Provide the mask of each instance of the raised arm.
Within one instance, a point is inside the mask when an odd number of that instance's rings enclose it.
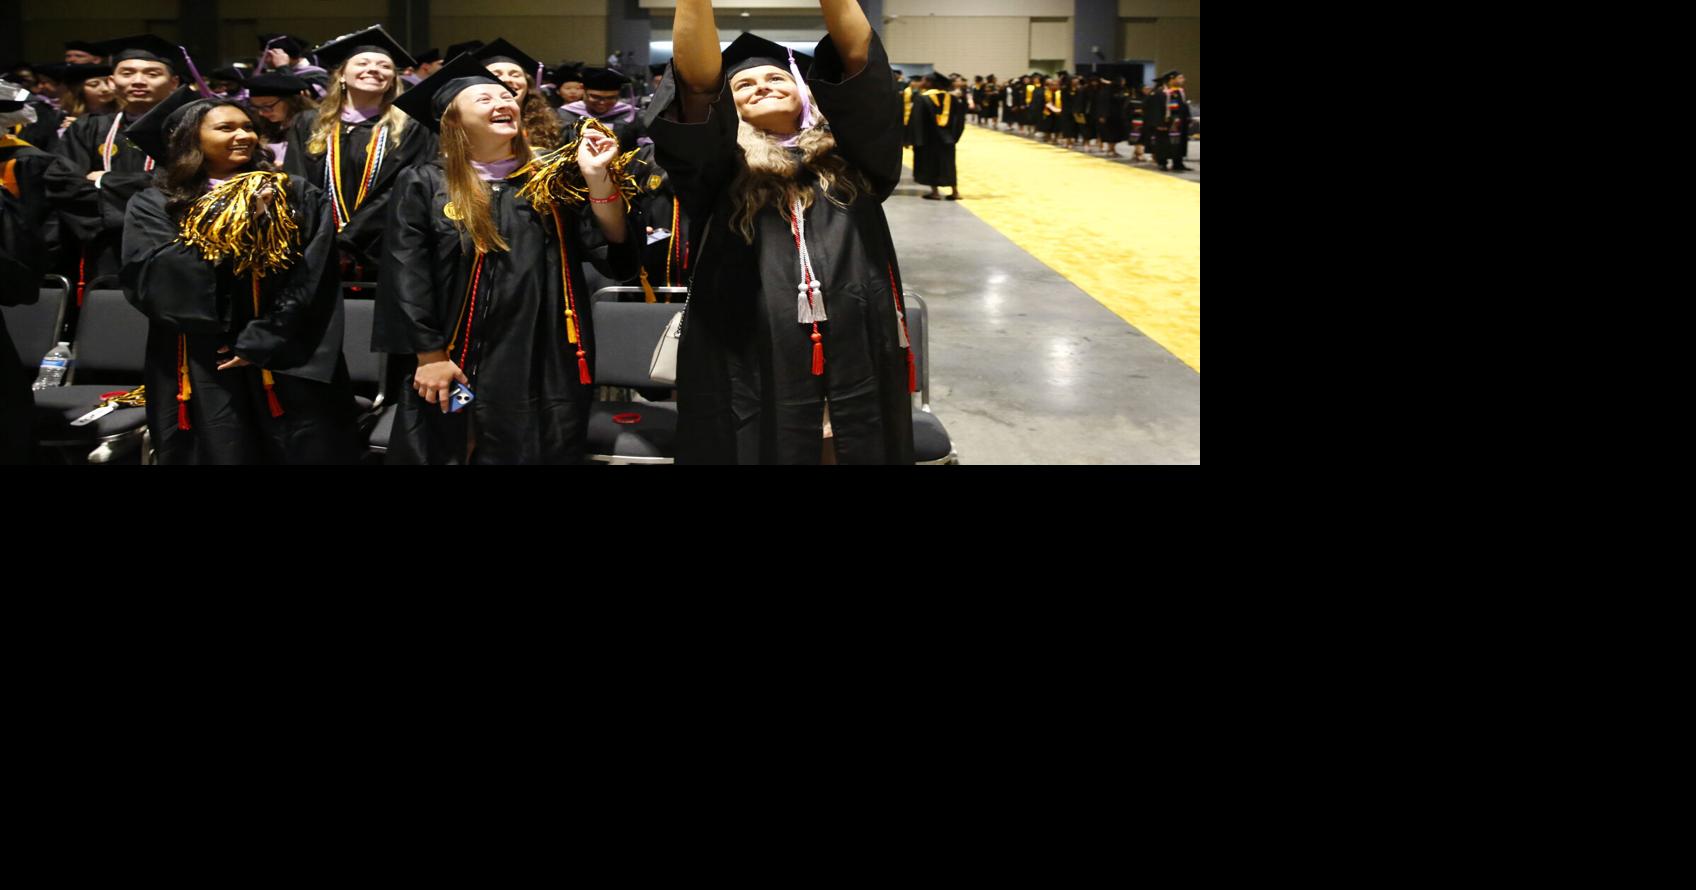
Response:
[[[857,0],[820,0],[820,5],[830,37],[843,62],[844,74],[850,77],[858,73],[867,62],[872,28]]]
[[[718,33],[710,0],[679,0],[674,15],[673,43],[674,47],[673,62],[683,100],[683,123],[698,123],[706,118],[708,108],[721,89],[720,81],[722,64]]]

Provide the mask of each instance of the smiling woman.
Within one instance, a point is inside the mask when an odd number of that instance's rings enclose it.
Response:
[[[185,87],[125,130],[125,136],[160,164],[157,182],[131,200],[125,217],[122,278],[126,295],[150,320],[144,367],[149,430],[160,464],[342,463],[356,456],[352,390],[341,348],[342,308],[332,260],[335,231],[320,193],[306,182],[274,171],[250,110],[232,100],[196,100]]]

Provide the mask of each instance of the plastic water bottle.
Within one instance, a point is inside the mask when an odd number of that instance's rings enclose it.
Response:
[[[59,342],[42,358],[38,377],[33,385],[33,390],[42,390],[54,387],[62,386],[72,363],[72,358],[68,342]]]

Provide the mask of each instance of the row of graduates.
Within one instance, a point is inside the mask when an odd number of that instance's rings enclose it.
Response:
[[[1098,151],[1109,158],[1118,156],[1116,145],[1128,141],[1134,149],[1133,159],[1141,161],[1147,152],[1162,169],[1185,170],[1192,114],[1184,90],[1184,75],[1175,68],[1157,77],[1152,84],[1133,84],[1123,77],[1059,73],[1053,76],[1034,73],[999,83],[994,75],[975,77],[969,88],[960,75],[954,75],[956,92],[966,95],[970,113],[982,126],[1001,126],[1063,146]]]
[[[901,94],[899,114],[905,145],[913,149],[914,182],[931,187],[922,197],[929,200],[944,200],[939,187],[950,187],[946,200],[959,200],[956,147],[965,129],[965,122],[972,112],[970,97],[959,77],[934,73],[922,78],[914,77]]]
[[[335,39],[310,51],[287,35],[262,35],[261,73],[241,81],[202,80],[180,48],[147,34],[96,44],[78,44],[111,57],[63,76],[87,92],[101,82],[112,85],[113,103],[63,111],[39,95],[30,104],[37,120],[13,125],[14,136],[70,162],[54,176],[54,258],[48,268],[76,282],[78,302],[91,281],[118,273],[124,207],[152,180],[156,163],[121,137],[125,127],[158,104],[192,74],[199,95],[239,98],[254,110],[273,163],[331,193],[340,229],[338,253],[343,273],[352,280],[370,280],[378,274],[377,252],[388,191],[399,171],[436,152],[432,134],[415,131],[409,140],[405,117],[393,105],[406,84],[400,72],[439,69],[440,62],[418,63],[378,27]],[[647,142],[635,105],[620,98],[627,81],[622,75],[600,69],[572,70],[556,75],[566,83],[559,94],[578,97],[556,108],[535,86],[540,64],[505,40],[466,45],[517,97],[535,147],[556,148],[589,117],[609,125],[627,152]]]
[[[794,206],[722,208],[745,150],[728,78],[722,78],[715,122],[682,119],[675,85],[664,84],[645,125],[670,130],[675,151],[651,166],[621,147],[617,128],[585,117],[554,152],[531,146],[518,94],[481,59],[461,55],[404,94],[395,86],[400,48],[377,27],[317,49],[330,68],[334,115],[298,111],[279,171],[249,105],[177,88],[139,114],[117,112],[85,175],[64,155],[40,176],[55,206],[80,187],[80,236],[119,269],[126,295],[152,319],[147,351],[148,419],[160,463],[334,462],[353,459],[352,405],[342,349],[341,281],[379,277],[374,350],[417,357],[391,438],[394,462],[576,463],[582,461],[594,348],[584,261],[615,281],[644,276],[643,257],[678,285],[688,270],[755,295],[768,262],[747,249],[791,242],[763,233],[770,216],[815,229],[788,249],[802,247],[800,298],[818,303],[796,332],[746,324],[765,313],[743,304],[693,306],[680,364],[679,459],[718,462],[911,462],[911,419],[905,407],[913,376],[899,305],[898,274],[880,208],[899,170],[899,135],[884,120],[866,130],[883,136],[877,164],[812,157],[773,169],[790,176]],[[822,113],[833,104],[850,121],[894,100],[888,78],[845,77],[838,57],[820,68],[856,85],[790,122],[791,138],[831,148]],[[144,45],[119,51],[112,63],[157,63],[160,83],[176,79],[168,53]],[[849,228],[828,210],[875,198],[876,227],[862,219]],[[739,222],[700,270],[686,268],[712,231],[727,232],[732,214]],[[649,199],[671,186],[659,163],[688,177],[665,215]],[[822,305],[821,280],[845,283],[832,327]],[[654,222],[664,221],[676,249],[642,249]],[[756,357],[798,337],[800,349],[775,364]],[[890,303],[866,308],[866,269]],[[463,386],[473,394],[470,409],[451,412],[449,394]],[[837,253],[830,240],[861,241],[870,234],[873,248]],[[813,161],[834,160],[834,177],[820,182]],[[818,420],[810,437],[794,421],[809,414]],[[836,415],[835,448],[819,450]],[[137,88],[132,108],[152,97]],[[821,373],[827,350],[835,374]]]

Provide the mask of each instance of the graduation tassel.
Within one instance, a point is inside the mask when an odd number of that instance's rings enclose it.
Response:
[[[179,392],[177,397],[178,403],[178,429],[187,430],[191,429],[187,404],[192,395],[192,387],[190,381],[186,351],[186,335],[179,334],[178,351]]]
[[[588,365],[586,361],[586,353],[580,346],[576,353],[577,357],[580,374],[580,382],[584,385],[589,385],[593,383]]]
[[[657,297],[650,283],[645,266],[639,271],[640,283],[644,292],[646,303],[653,303],[657,302]]]
[[[563,223],[557,204],[550,207],[555,222],[558,235],[561,261],[562,288],[565,300],[565,314],[568,343],[575,345],[580,343],[576,322],[574,291],[570,277],[571,264],[569,258],[563,228]]]
[[[810,338],[813,344],[812,349],[812,360],[811,373],[815,376],[822,376],[824,368],[824,356],[822,344],[822,337],[818,330],[817,325],[814,324]]]
[[[892,262],[888,266],[892,296],[898,321],[898,344],[905,349],[908,372],[908,389],[910,394],[918,391],[916,364],[911,347],[903,300],[896,280]]]

